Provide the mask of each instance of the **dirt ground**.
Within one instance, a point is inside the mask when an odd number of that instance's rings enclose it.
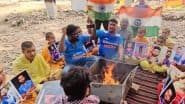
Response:
[[[11,72],[12,68],[12,62],[21,52],[20,46],[21,42],[26,41],[24,40],[29,40],[33,41],[37,48],[38,53],[41,49],[45,42],[44,40],[44,36],[43,32],[50,32],[48,31],[54,32],[57,38],[57,40],[59,40],[61,36],[61,28],[67,25],[68,24],[73,23],[78,25],[82,27],[83,30],[85,30],[86,20],[87,15],[83,12],[75,12],[70,9],[70,2],[68,1],[61,2],[57,2],[58,10],[57,18],[54,20],[49,20],[46,15],[45,5],[43,1],[35,2],[31,1],[33,2],[19,2],[11,4],[7,4],[5,5],[0,3],[0,56],[0,64],[2,68],[6,70],[7,73],[12,74]],[[185,20],[182,20],[178,22],[176,21],[163,21],[163,27],[168,27],[173,30],[173,33],[178,34],[180,33],[180,35],[176,35],[174,36],[178,36],[177,43],[183,44],[185,41],[184,37],[185,35],[184,31],[185,29]]]

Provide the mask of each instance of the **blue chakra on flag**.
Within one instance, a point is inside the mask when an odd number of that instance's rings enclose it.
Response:
[[[100,10],[98,11],[104,12],[105,10],[105,5],[100,5],[98,9]]]
[[[141,26],[142,22],[141,24],[141,19],[135,19],[134,21],[134,25],[138,27]]]

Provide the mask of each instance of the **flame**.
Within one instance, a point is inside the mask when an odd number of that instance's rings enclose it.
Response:
[[[113,78],[113,70],[115,66],[115,64],[107,64],[104,69],[105,73],[104,74],[103,84],[109,84],[116,85],[120,83],[114,79]]]

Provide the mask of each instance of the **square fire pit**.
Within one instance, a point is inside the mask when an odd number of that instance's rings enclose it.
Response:
[[[109,103],[118,104],[120,103],[121,99],[125,99],[126,96],[130,87],[131,87],[132,81],[135,75],[137,69],[137,65],[131,65],[122,63],[100,58],[100,59],[93,64],[90,69],[90,76],[92,80],[91,84],[91,93],[100,97],[101,101]]]

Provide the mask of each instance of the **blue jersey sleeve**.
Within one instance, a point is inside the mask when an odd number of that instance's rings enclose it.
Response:
[[[96,37],[101,38],[105,35],[105,34],[103,30],[96,30]]]
[[[123,36],[121,36],[122,44],[125,44],[125,37]]]
[[[81,35],[79,36],[81,37],[79,37],[82,42],[84,43],[90,40],[90,36],[85,34]]]
[[[120,36],[119,36],[118,40],[118,44],[121,45],[123,45],[124,41],[124,37]]]

